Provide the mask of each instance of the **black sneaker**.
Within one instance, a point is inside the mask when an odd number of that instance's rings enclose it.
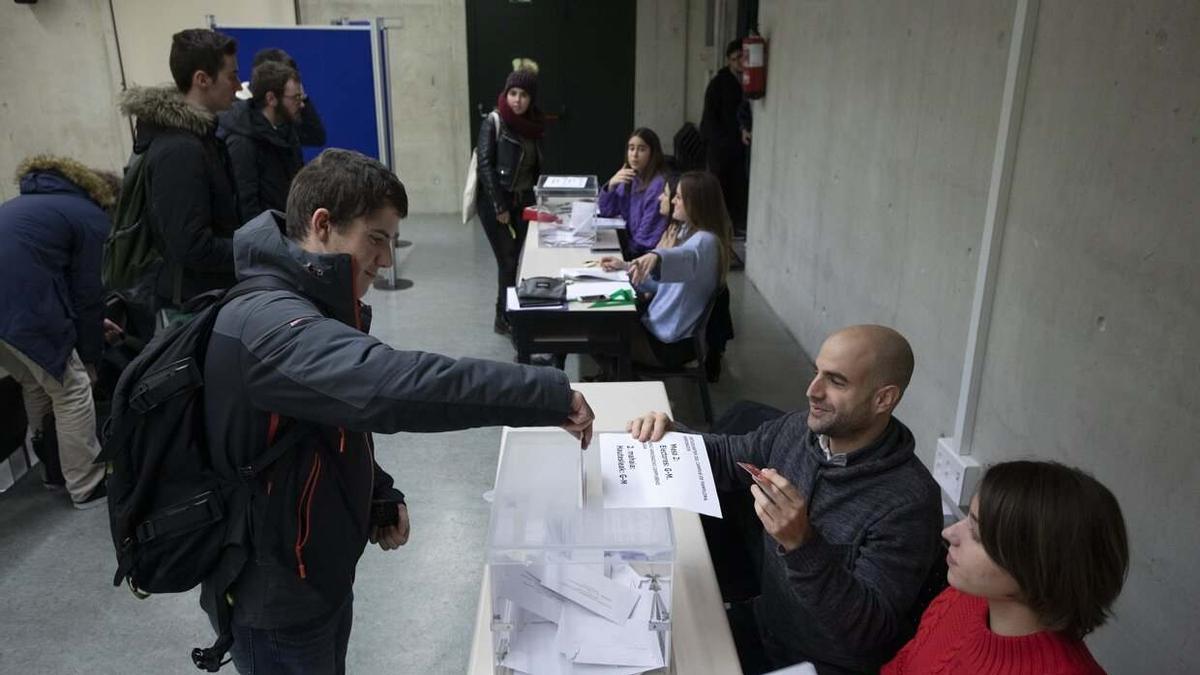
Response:
[[[102,481],[92,492],[87,498],[79,502],[74,502],[73,507],[80,510],[87,510],[98,507],[103,506],[107,504],[107,494],[106,481]]]
[[[56,433],[53,416],[48,414],[43,421],[43,431],[35,432],[31,438],[31,449],[41,464],[42,482],[45,489],[52,491],[59,491],[65,489],[65,480],[61,472]],[[47,436],[45,429],[49,430],[49,436]]]
[[[45,489],[52,492],[58,492],[65,489],[65,480],[60,477],[56,480],[54,477],[50,476],[50,472],[43,466],[43,471],[42,484]]]

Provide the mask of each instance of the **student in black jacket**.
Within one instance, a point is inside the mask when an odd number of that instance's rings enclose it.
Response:
[[[295,69],[281,63],[269,61],[255,67],[251,80],[252,100],[236,102],[231,109],[219,115],[220,130],[218,134],[224,137],[232,163],[242,216],[249,219],[268,209],[285,211],[288,192],[292,179],[302,166],[298,151],[299,141],[294,127],[305,105],[303,86]]]
[[[520,217],[523,208],[534,203],[533,188],[539,178],[542,157],[540,143],[544,128],[543,115],[535,105],[538,85],[537,74],[532,70],[524,68],[513,71],[508,77],[497,99],[496,109],[485,118],[480,127],[477,148],[478,173],[477,212],[497,262],[498,282],[494,326],[495,333],[505,334],[510,331],[505,316],[506,288],[515,285],[518,262],[526,234],[527,223]]]
[[[216,113],[230,108],[239,87],[234,39],[208,29],[188,29],[173,35],[170,62],[175,87],[134,87],[122,94],[121,111],[136,118],[135,154],[144,154],[147,185],[146,221],[158,238],[164,263],[152,279],[159,306],[173,311],[193,296],[208,290],[230,287],[235,283],[231,237],[242,221],[226,146],[216,135]]]
[[[707,169],[719,178],[735,232],[743,232],[745,228],[748,186],[748,174],[746,168],[746,144],[743,138],[738,112],[743,100],[743,95],[740,78],[742,71],[742,49],[740,40],[733,40],[726,47],[726,66],[718,71],[706,87],[700,131],[707,145]]]
[[[560,425],[588,445],[594,415],[583,397],[558,370],[396,349],[368,335],[372,312],[361,300],[379,269],[392,265],[392,242],[409,207],[403,184],[379,162],[352,151],[329,148],[297,174],[287,213],[265,212],[239,230],[234,241],[239,278],[273,277],[286,288],[239,296],[219,311],[205,358],[205,424],[215,471],[228,476],[262,453],[289,424],[304,423],[311,427],[305,441],[260,476],[249,522],[247,564],[233,580],[220,567],[204,582],[201,603],[214,621],[230,610],[233,663],[240,673],[342,673],[352,623],[354,571],[368,541],[390,551],[407,543],[410,531],[406,499],[376,462],[372,433],[433,432],[492,425],[531,426]]]

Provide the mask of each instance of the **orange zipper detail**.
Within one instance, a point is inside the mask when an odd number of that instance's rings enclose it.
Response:
[[[319,475],[321,463],[320,456],[314,453],[313,465],[298,504],[297,515],[297,537],[294,549],[298,567],[298,574],[301,579],[306,579],[306,569],[303,559],[303,549],[309,538],[311,527],[311,503]]]
[[[339,444],[339,454],[343,454],[345,450],[346,440],[346,436],[344,428],[339,428],[340,437]]]
[[[267,446],[269,447],[274,444],[275,439],[280,421],[280,416],[276,413],[271,413],[269,419]],[[273,481],[268,479],[266,487],[266,492],[269,497],[273,487]]]
[[[271,413],[269,418],[268,437],[267,442],[268,446],[273,445],[277,433],[280,421],[280,417],[278,413]]]

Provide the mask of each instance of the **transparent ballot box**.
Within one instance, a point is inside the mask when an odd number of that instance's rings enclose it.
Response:
[[[599,450],[578,451],[578,442],[563,432],[509,430],[497,477],[489,531],[488,554],[494,672],[498,674],[524,673],[548,675],[604,671],[663,673],[670,672],[672,589],[675,541],[669,509],[604,509],[596,475],[589,485],[584,456]],[[590,462],[598,473],[599,462]]]
[[[595,243],[596,233],[594,218],[596,214],[599,182],[595,175],[576,176],[541,175],[534,189],[536,200],[534,208],[537,220],[540,245],[550,247],[590,247]]]

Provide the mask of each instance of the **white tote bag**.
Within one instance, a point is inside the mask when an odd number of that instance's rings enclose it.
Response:
[[[462,199],[462,207],[463,225],[467,224],[476,214],[476,202],[478,183],[478,165],[477,150],[473,150],[467,173]],[[498,143],[498,137],[500,126],[499,115],[494,111],[488,115],[493,123]]]

